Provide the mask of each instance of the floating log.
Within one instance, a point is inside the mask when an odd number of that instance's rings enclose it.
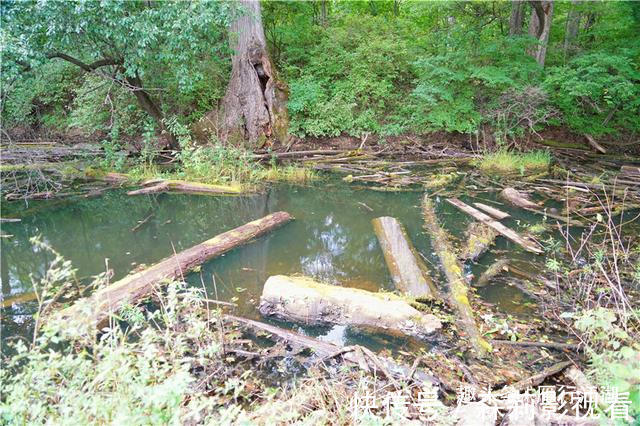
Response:
[[[509,263],[509,259],[503,258],[496,261],[487,268],[478,279],[475,284],[476,287],[483,287],[490,283],[491,280],[505,269]]]
[[[462,253],[460,257],[463,260],[469,260],[476,261],[481,255],[485,253],[494,242],[498,234],[494,229],[483,223],[474,221],[469,226],[466,233],[467,239],[463,247]]]
[[[0,308],[6,308],[10,307],[15,304],[20,304],[29,302],[37,300],[37,294],[34,291],[30,292],[24,293],[4,299],[0,303]]]
[[[448,202],[477,220],[488,225],[501,234],[512,241],[520,245],[527,250],[540,255],[543,251],[535,243],[522,237],[514,231],[487,215],[455,198],[451,198],[446,200]]]
[[[345,361],[354,366],[362,369],[367,370],[368,366],[362,355],[363,352],[355,349],[360,347],[356,346],[348,347],[342,347],[329,342],[326,342],[272,325],[257,321],[230,315],[225,315],[223,318],[228,321],[232,321],[243,324],[253,329],[268,333],[295,345],[305,347],[311,349],[321,360],[325,360],[340,357]],[[376,356],[377,362],[374,363],[374,367],[380,366],[385,369],[385,373],[390,373],[394,378],[405,381],[412,381],[425,384],[429,383],[435,387],[439,387],[440,382],[437,378],[430,376],[419,370],[400,364],[389,358],[380,356]]]
[[[482,210],[491,216],[499,220],[505,219],[511,217],[510,214],[504,212],[498,209],[479,202],[475,202],[474,204],[478,209]]]
[[[156,284],[164,280],[172,280],[182,276],[196,266],[205,262],[291,221],[293,217],[285,212],[276,212],[221,234],[215,237],[167,258],[152,266],[140,272],[129,275],[119,281],[97,291],[90,297],[78,300],[70,307],[58,312],[61,318],[86,329],[78,330],[83,333],[92,327],[100,325],[111,314],[118,311],[122,306],[134,303],[150,294]]]
[[[428,268],[421,259],[408,236],[404,227],[393,217],[380,217],[372,220],[373,227],[377,237],[393,281],[397,289],[413,297],[430,298],[435,297],[437,292],[428,272]]]
[[[518,207],[525,208],[537,209],[538,205],[533,202],[524,194],[520,192],[513,188],[508,187],[502,190],[500,194],[502,198],[503,198],[512,204]]]
[[[277,275],[269,277],[265,284],[260,301],[260,311],[264,316],[313,325],[324,325],[333,324],[380,329],[396,334],[404,334],[422,338],[431,334],[442,327],[441,323],[434,315],[422,313],[413,307],[403,298],[390,293],[376,293],[358,289],[320,283],[306,277]]]
[[[150,222],[148,221],[156,215],[152,213],[140,221],[138,221],[137,225],[134,226],[131,230],[132,232],[136,232],[147,223]]]
[[[468,286],[463,273],[463,268],[454,251],[449,234],[439,225],[433,204],[428,194],[425,194],[423,201],[424,224],[431,237],[432,245],[443,267],[449,286],[450,304],[456,310],[458,322],[464,330],[478,355],[483,356],[492,351],[492,347],[482,336],[476,324],[472,308],[467,295],[468,291]]]
[[[21,222],[21,219],[19,218],[0,218],[0,223],[12,223]]]
[[[153,181],[154,185],[132,191],[127,192],[128,195],[136,195],[156,193],[167,192],[177,192],[203,194],[239,194],[243,192],[242,188],[239,186],[206,184],[202,183],[177,180],[164,180],[160,181]]]

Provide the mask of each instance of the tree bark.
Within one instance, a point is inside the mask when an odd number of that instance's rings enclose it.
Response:
[[[232,62],[232,75],[222,105],[223,111],[222,138],[236,144],[244,144],[247,140],[251,148],[261,147],[268,141],[278,140],[282,142],[286,141],[288,121],[286,106],[286,88],[277,78],[267,51],[259,0],[238,0],[244,9],[243,14],[236,19],[231,26],[231,46],[234,51]]]
[[[544,66],[552,20],[553,10],[554,5],[553,0],[537,0],[530,2],[533,8],[529,26],[529,35],[538,39],[538,44],[527,51],[536,61],[540,66]]]
[[[525,0],[513,0],[509,24],[509,35],[512,36],[521,35],[524,20]]]
[[[565,33],[564,46],[564,52],[565,56],[572,53],[575,49],[575,41],[578,35],[581,19],[581,11],[576,8],[579,3],[578,1],[574,0],[572,4],[571,8],[568,13]]]

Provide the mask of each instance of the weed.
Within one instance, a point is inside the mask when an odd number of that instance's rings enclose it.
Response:
[[[518,174],[523,175],[548,170],[551,160],[551,154],[547,151],[540,150],[524,153],[509,151],[502,149],[496,152],[485,154],[476,164],[484,173],[497,173],[505,175],[509,175]]]

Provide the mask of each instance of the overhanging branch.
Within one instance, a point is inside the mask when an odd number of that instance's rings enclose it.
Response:
[[[99,68],[104,66],[115,65],[120,65],[123,61],[110,58],[105,58],[95,61],[91,64],[87,64],[69,55],[59,52],[54,52],[47,55],[48,58],[57,58],[62,59],[75,65],[81,68],[87,72],[92,72]]]

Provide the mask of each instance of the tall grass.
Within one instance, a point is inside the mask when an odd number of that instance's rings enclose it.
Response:
[[[551,155],[549,151],[539,150],[524,153],[509,151],[502,149],[495,152],[486,154],[477,162],[477,166],[483,171],[487,173],[512,174],[520,174],[522,175],[546,171],[551,163]]]

